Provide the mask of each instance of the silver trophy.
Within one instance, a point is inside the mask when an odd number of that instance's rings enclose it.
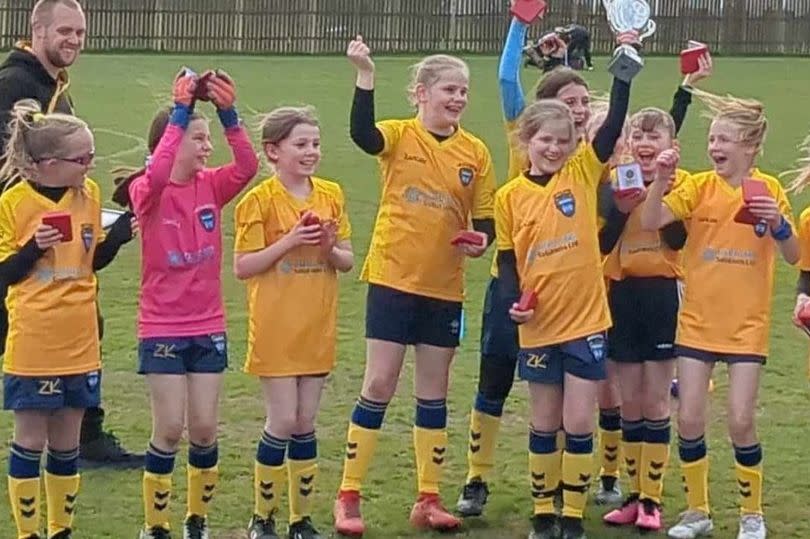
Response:
[[[650,19],[651,10],[647,0],[602,0],[607,13],[608,20],[614,33],[617,34],[633,30],[638,31],[640,40],[650,36],[655,32],[656,26],[655,22]],[[631,45],[624,44],[619,46],[615,49],[613,57],[609,65],[609,71],[615,77],[629,83],[643,68],[644,62],[636,48]]]

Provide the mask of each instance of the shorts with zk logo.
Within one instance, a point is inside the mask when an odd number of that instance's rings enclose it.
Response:
[[[562,384],[566,373],[570,374],[578,378],[597,381],[606,379],[607,375],[606,371],[607,339],[605,333],[598,333],[590,336],[562,343],[547,346],[521,349],[518,355],[518,374],[521,379],[533,383],[549,384],[558,385]]]
[[[223,332],[214,334],[186,337],[158,337],[141,339],[138,347],[139,365],[138,374],[176,374],[199,373],[221,373],[228,367],[227,338]]]
[[[88,373],[72,375],[42,377],[5,374],[3,379],[4,393],[4,410],[55,410],[65,408],[91,408],[99,406],[101,393],[101,371],[93,371]]]

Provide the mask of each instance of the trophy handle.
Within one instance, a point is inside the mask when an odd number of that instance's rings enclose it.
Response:
[[[640,34],[639,39],[643,39],[648,37],[655,33],[657,26],[654,20],[650,19],[647,24],[645,30]]]

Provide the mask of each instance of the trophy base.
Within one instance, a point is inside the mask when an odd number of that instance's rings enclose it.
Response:
[[[615,51],[614,55],[609,64],[608,69],[611,74],[616,78],[625,82],[629,83],[634,77],[640,73],[644,65],[644,61],[638,53],[632,47],[622,46]]]

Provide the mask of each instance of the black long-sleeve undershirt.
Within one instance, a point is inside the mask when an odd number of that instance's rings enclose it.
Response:
[[[674,122],[676,137],[685,122],[688,109],[692,100],[692,93],[682,86],[679,86],[673,98],[673,103],[670,110],[670,114]]]
[[[131,220],[134,215],[130,212],[124,212],[113,224],[107,234],[105,240],[97,245],[94,253],[93,266],[94,272],[103,269],[113,261],[122,246],[133,239],[131,224]]]
[[[592,143],[593,148],[600,162],[607,163],[614,152],[615,146],[622,133],[629,107],[630,91],[630,84],[614,78],[610,96],[609,108],[605,120],[598,130]]]
[[[499,282],[502,292],[508,297],[520,297],[520,286],[517,267],[516,255],[514,250],[501,250],[497,252],[497,262]]]
[[[350,135],[355,144],[365,152],[371,155],[378,155],[384,148],[385,141],[382,132],[375,126],[374,94],[374,90],[367,90],[355,87],[354,97],[353,99],[350,118]]]

